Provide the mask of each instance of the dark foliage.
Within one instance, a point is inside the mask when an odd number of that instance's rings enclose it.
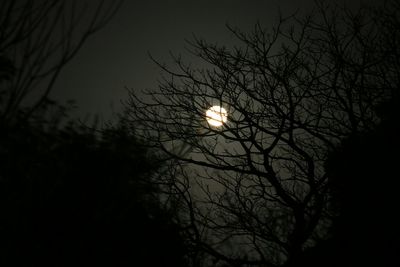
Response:
[[[60,72],[76,54],[88,38],[107,24],[119,7],[122,1],[66,1],[62,0],[14,1],[0,1],[0,266],[182,266],[184,253],[177,226],[172,222],[170,213],[161,206],[157,188],[150,178],[159,165],[125,127],[109,128],[99,132],[73,124],[59,126],[66,111],[64,107],[52,109],[59,106],[48,97]]]
[[[128,135],[127,130],[122,128],[105,130],[98,138],[94,131],[70,127],[60,130],[55,129],[51,130],[32,125],[19,125],[13,128],[2,128],[0,135],[0,265],[7,266],[182,266],[182,254],[183,248],[176,227],[171,221],[168,213],[161,208],[157,199],[157,191],[155,186],[150,185],[149,175],[158,167],[138,142]]]
[[[373,131],[359,134],[346,139],[338,149],[331,154],[327,162],[327,171],[329,176],[331,188],[333,209],[336,215],[331,233],[331,238],[319,244],[305,253],[302,260],[298,261],[294,266],[338,266],[398,266],[398,259],[397,254],[400,249],[400,220],[398,212],[398,204],[400,200],[398,190],[400,183],[398,179],[398,168],[400,161],[398,152],[400,148],[400,142],[398,137],[400,133],[400,122],[397,116],[400,107],[398,99],[382,104],[378,109],[381,119],[381,124]]]

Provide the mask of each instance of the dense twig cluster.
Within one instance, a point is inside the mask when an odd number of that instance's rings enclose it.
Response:
[[[228,263],[234,266],[260,265],[275,266],[296,258],[304,248],[325,237],[330,222],[329,199],[327,193],[327,179],[323,165],[328,153],[346,136],[375,127],[377,122],[374,107],[394,94],[399,84],[399,4],[391,0],[378,11],[366,8],[354,12],[349,9],[318,4],[316,13],[303,19],[292,17],[281,19],[270,32],[257,23],[252,33],[244,33],[237,29],[228,27],[242,45],[232,47],[219,46],[195,38],[190,44],[192,54],[204,61],[204,67],[196,68],[187,64],[179,57],[174,57],[175,66],[169,67],[155,61],[166,73],[158,89],[144,91],[144,96],[132,92],[128,107],[129,120],[134,124],[138,134],[164,153],[164,157],[171,160],[170,175],[164,175],[169,195],[182,210],[180,220],[184,226],[196,252],[208,255],[214,264]],[[223,106],[228,112],[228,121],[221,127],[214,127],[208,124],[205,117],[206,110],[213,105]]]

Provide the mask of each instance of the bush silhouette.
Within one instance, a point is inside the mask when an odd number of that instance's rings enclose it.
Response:
[[[330,267],[349,266],[380,266],[391,267],[398,266],[397,254],[400,248],[400,220],[398,214],[398,204],[400,199],[398,193],[399,183],[397,179],[400,160],[398,152],[400,148],[399,136],[400,132],[399,121],[397,117],[399,106],[398,100],[395,99],[384,103],[377,109],[382,121],[377,128],[369,132],[361,133],[352,136],[343,141],[341,145],[336,151],[332,152],[326,165],[331,191],[333,211],[336,215],[329,239],[321,242],[313,248],[306,251],[296,266],[326,266]]]
[[[183,266],[183,246],[180,239],[177,226],[173,224],[167,211],[162,209],[157,199],[157,189],[148,178],[158,166],[139,142],[127,134],[126,129],[118,128],[105,130],[98,138],[94,131],[80,129],[74,126],[59,130],[45,130],[45,128],[26,123],[13,127],[3,127],[0,140],[0,238],[1,242],[0,263],[4,266]]]

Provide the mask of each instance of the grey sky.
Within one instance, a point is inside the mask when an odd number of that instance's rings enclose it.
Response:
[[[283,14],[287,15],[296,11],[305,12],[311,11],[313,4],[313,0],[245,0],[177,0],[173,1],[161,0],[151,1],[126,1],[114,18],[105,28],[90,38],[78,54],[60,75],[52,95],[56,99],[62,101],[74,98],[78,107],[72,115],[83,118],[88,114],[98,114],[104,119],[110,119],[113,110],[118,111],[121,107],[120,101],[127,98],[126,86],[135,90],[156,86],[160,71],[149,59],[147,53],[149,52],[162,61],[168,61],[169,51],[179,53],[184,51],[185,39],[191,39],[192,33],[209,41],[228,44],[233,41],[233,36],[227,32],[225,25],[227,23],[245,30],[251,28],[255,22],[260,21],[264,27],[272,26],[278,17],[280,7]],[[359,1],[352,0],[352,4]]]

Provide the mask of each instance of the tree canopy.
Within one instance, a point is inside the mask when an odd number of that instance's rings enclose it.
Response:
[[[141,143],[129,134],[129,130],[121,126],[103,129],[100,133],[87,127],[70,124],[63,128],[49,128],[46,123],[24,125],[20,124],[14,128],[1,129],[0,148],[0,207],[1,219],[0,226],[1,264],[5,266],[75,266],[122,266],[143,265],[160,266],[164,264],[179,266],[183,266],[184,249],[177,225],[173,223],[170,213],[159,201],[159,190],[150,177],[160,165]]]
[[[152,176],[162,164],[144,145],[144,141],[133,136],[131,127],[121,122],[101,128],[88,126],[68,119],[68,108],[49,99],[49,94],[59,74],[68,62],[74,57],[88,37],[103,27],[114,15],[122,1],[96,1],[30,0],[10,1],[0,1],[0,265],[9,266],[183,266],[185,249],[176,223],[172,220],[171,211],[160,202],[160,188]]]
[[[209,266],[250,266],[254,265],[277,266],[297,260],[302,251],[327,238],[333,216],[328,191],[329,185],[324,165],[330,151],[335,150],[342,140],[353,134],[373,129],[380,123],[376,112],[376,106],[396,95],[399,87],[399,17],[400,5],[395,1],[387,1],[379,7],[362,7],[356,11],[316,1],[316,11],[309,16],[281,18],[273,28],[265,29],[259,24],[255,25],[253,32],[247,33],[232,27],[227,28],[237,38],[238,44],[234,46],[214,44],[195,37],[189,44],[188,52],[202,62],[194,64],[186,63],[182,56],[173,56],[175,65],[170,66],[154,61],[165,71],[158,88],[145,90],[139,93],[132,89],[127,105],[128,119],[136,128],[136,134],[149,142],[150,146],[159,150],[161,155],[170,162],[169,175],[163,176],[172,203],[181,209],[179,220],[184,225],[194,253]],[[207,122],[206,111],[216,105],[225,108],[229,115],[222,127],[215,127]]]

